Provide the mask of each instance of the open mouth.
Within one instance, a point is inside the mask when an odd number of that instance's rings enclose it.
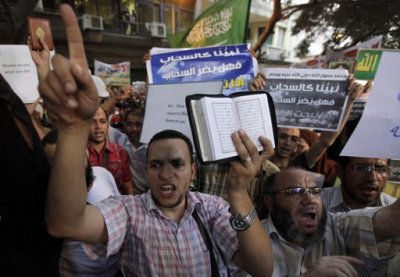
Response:
[[[162,194],[165,195],[169,195],[173,193],[176,189],[176,187],[174,185],[170,184],[164,184],[166,185],[162,185],[160,189]]]
[[[314,208],[312,209],[305,209],[299,213],[298,220],[299,225],[308,228],[313,228],[318,225],[318,219],[317,212]]]

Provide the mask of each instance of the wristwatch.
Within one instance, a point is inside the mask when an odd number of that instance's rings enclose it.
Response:
[[[253,205],[249,213],[245,216],[239,214],[237,215],[232,215],[230,218],[230,223],[233,229],[234,229],[237,231],[243,231],[249,228],[257,216],[257,214],[254,205]]]

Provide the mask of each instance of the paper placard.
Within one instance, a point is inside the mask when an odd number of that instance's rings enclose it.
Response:
[[[185,83],[177,84],[149,85],[146,103],[143,127],[140,141],[147,144],[154,134],[163,130],[168,129],[176,130],[188,136],[191,140],[193,142],[192,134],[186,108],[185,99],[186,95],[199,94],[210,94],[217,95],[222,93],[222,81],[216,81],[212,82]]]
[[[376,158],[383,158],[400,159],[400,80],[398,70],[398,66],[400,63],[400,51],[383,51],[371,93],[367,102],[360,121],[348,141],[341,153],[342,156],[350,156]]]
[[[14,91],[25,104],[34,103],[39,97],[37,69],[31,57],[30,51],[27,45],[0,45],[0,72],[5,79]]]

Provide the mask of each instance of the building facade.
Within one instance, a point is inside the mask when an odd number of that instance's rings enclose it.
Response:
[[[167,33],[179,32],[188,28],[193,23],[193,12],[195,0],[72,0],[68,1],[54,0],[40,0],[35,8],[33,16],[47,18],[51,20],[56,51],[63,54],[67,54],[66,39],[61,18],[58,14],[57,7],[62,3],[67,3],[71,5],[78,16],[85,44],[86,53],[90,67],[93,68],[94,59],[107,63],[116,63],[129,61],[131,65],[131,81],[142,81],[146,79],[146,71],[143,57],[146,52],[153,47],[169,47],[166,37]]]

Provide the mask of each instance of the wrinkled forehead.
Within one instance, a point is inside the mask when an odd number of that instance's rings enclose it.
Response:
[[[316,187],[317,185],[315,181],[315,176],[314,176],[307,171],[301,169],[293,168],[291,169],[286,169],[280,172],[277,177],[276,180],[275,185],[277,190],[283,190],[288,188],[299,187],[307,188]]]

